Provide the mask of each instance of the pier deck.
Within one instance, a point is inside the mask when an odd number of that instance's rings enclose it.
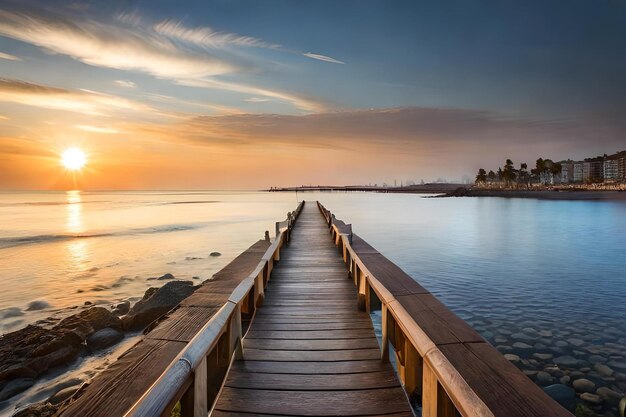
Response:
[[[380,348],[368,313],[358,310],[354,284],[348,279],[345,265],[335,246],[329,237],[328,227],[315,204],[305,206],[293,231],[289,246],[281,254],[281,261],[272,273],[272,278],[267,287],[264,305],[257,310],[256,316],[243,342],[244,360],[235,361],[229,373],[212,415],[218,416],[245,413],[288,415],[371,415],[389,414],[412,416],[407,399],[390,365],[381,361]]]

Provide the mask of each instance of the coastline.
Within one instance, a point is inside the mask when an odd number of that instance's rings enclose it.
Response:
[[[489,197],[512,198],[520,198],[546,200],[577,201],[603,201],[626,200],[626,192],[621,191],[603,190],[588,190],[584,191],[578,190],[573,191],[565,190],[505,190],[483,189],[468,189],[460,187],[453,191],[445,194],[432,197],[433,198],[464,197]]]

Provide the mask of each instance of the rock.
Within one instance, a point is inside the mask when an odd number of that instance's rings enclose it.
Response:
[[[1,310],[0,311],[0,319],[4,319],[22,316],[24,315],[20,308],[15,307],[12,307]]]
[[[608,366],[603,364],[597,363],[594,365],[594,369],[601,375],[605,377],[610,377],[613,375],[614,371]]]
[[[98,331],[92,335],[88,337],[86,341],[88,348],[93,351],[105,348],[113,345],[121,341],[124,337],[123,333],[117,330],[110,328],[105,328]]]
[[[158,280],[171,280],[175,279],[174,275],[173,275],[170,273],[166,273],[158,278]]]
[[[511,362],[518,362],[520,361],[520,357],[518,355],[512,354],[504,354],[505,359],[506,359]]]
[[[560,383],[565,385],[569,384],[571,380],[570,376],[566,375],[560,378]]]
[[[544,371],[541,371],[537,373],[537,382],[541,385],[547,385],[553,382],[553,377],[548,373]]]
[[[89,306],[94,304],[90,301],[85,301],[84,304],[85,306]]]
[[[546,330],[541,330],[537,333],[542,337],[552,337],[553,334],[552,331]]]
[[[36,311],[45,309],[51,307],[51,306],[47,301],[43,300],[36,300],[29,303],[28,306],[26,310],[29,311]]]
[[[532,356],[537,359],[544,361],[549,360],[553,358],[553,355],[549,353],[534,353]]]
[[[107,327],[121,329],[121,321],[104,307],[93,307],[66,318],[51,328],[46,328],[34,325],[30,325],[17,331],[5,334],[0,340],[0,386],[5,386],[15,380],[22,378],[35,378],[52,367],[72,362],[78,355],[86,338],[90,336],[99,330]]]
[[[617,405],[620,400],[623,396],[624,395],[607,387],[601,387],[596,390],[596,394],[599,395],[608,402],[613,403],[611,404]]]
[[[512,347],[515,349],[525,350],[532,349],[532,346],[528,344],[521,342],[516,342],[514,343],[513,343]]]
[[[560,340],[554,343],[556,344],[553,344],[557,347],[566,347],[570,345],[567,342]]]
[[[193,293],[197,288],[192,281],[172,281],[157,289],[148,289],[145,294],[143,299],[137,302],[131,309],[127,315],[123,317],[124,328],[127,329],[143,327],[155,320],[170,310],[177,305],[184,299]]]
[[[512,339],[525,341],[533,341],[537,339],[537,337],[533,335],[529,335],[524,333],[515,333],[511,335],[511,337]]]
[[[572,385],[577,392],[584,392],[591,393],[595,391],[596,386],[593,382],[589,380],[584,378],[580,378],[573,381]]]
[[[586,392],[582,394],[581,394],[580,398],[584,400],[593,404],[601,404],[604,400],[598,395]]]
[[[130,310],[130,301],[125,301],[115,305],[112,312],[117,316],[121,316],[127,314]]]
[[[220,252],[211,252],[209,256],[214,257],[218,257],[222,255]]]
[[[593,364],[602,363],[606,363],[607,361],[607,359],[602,356],[598,355],[592,355],[588,357],[588,361],[592,363]]]
[[[53,417],[58,410],[58,406],[45,402],[31,405],[26,408],[19,411],[11,417]]]
[[[567,409],[572,409],[576,398],[574,390],[567,386],[562,384],[555,384],[543,388],[544,392],[560,404]]]
[[[75,393],[79,390],[80,386],[72,386],[60,390],[47,400],[52,404],[57,405],[69,398]]]
[[[33,378],[18,378],[10,381],[0,390],[0,402],[8,399],[19,393],[24,391],[34,385],[35,381]]]
[[[566,355],[564,356],[560,356],[554,359],[554,361],[557,365],[561,366],[570,367],[576,367],[580,362],[579,360],[571,356]]]
[[[577,338],[569,338],[571,339],[567,339],[567,342],[572,345],[578,347],[582,346],[585,342],[581,339]]]
[[[56,329],[72,333],[79,337],[83,341],[89,336],[101,329],[108,327],[121,330],[122,326],[121,320],[110,311],[103,307],[93,307],[76,314],[68,317],[60,322],[55,328]]]

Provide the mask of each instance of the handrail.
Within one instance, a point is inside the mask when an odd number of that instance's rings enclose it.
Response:
[[[257,266],[233,291],[229,299],[211,318],[191,340],[141,398],[126,412],[125,417],[149,417],[169,415],[176,402],[185,397],[191,398],[191,401],[184,401],[185,415],[201,415],[206,416],[211,408],[214,398],[208,398],[207,382],[207,357],[212,354],[221,341],[225,340],[228,364],[234,357],[243,355],[242,342],[242,311],[251,296],[253,306],[259,305],[264,297],[264,289],[273,268],[273,263],[280,259],[280,250],[288,241],[293,227],[305,203],[303,200],[294,212],[289,213],[285,221],[277,223],[277,232],[276,237],[265,253]]]
[[[399,375],[405,389],[409,395],[421,388],[422,402],[422,413],[423,417],[440,416],[454,416],[454,407],[463,417],[495,417],[494,412],[477,393],[473,386],[464,377],[415,319],[385,285],[370,271],[361,257],[353,248],[352,229],[339,220],[318,201],[318,208],[325,219],[335,244],[339,249],[350,274],[358,288],[359,308],[369,311],[372,295],[376,296],[380,303],[382,314],[382,330],[381,359],[386,362],[389,358],[388,346],[390,342],[395,349]],[[560,416],[571,415],[559,406],[544,393],[539,390],[536,396],[542,398],[527,398],[529,402],[533,400],[546,402],[551,414]],[[501,409],[499,415],[511,416],[521,414],[518,405],[513,402],[504,415]],[[490,346],[494,355],[501,356],[499,352]],[[522,373],[513,367],[512,371]],[[404,299],[413,295],[403,295]],[[534,384],[529,379],[527,384]],[[398,329],[401,333],[396,337]],[[438,387],[443,389],[443,394]]]

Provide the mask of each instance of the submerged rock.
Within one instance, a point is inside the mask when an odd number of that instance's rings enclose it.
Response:
[[[214,257],[218,257],[222,255],[220,252],[211,252],[209,256]]]
[[[158,280],[171,280],[175,279],[174,275],[170,273],[166,273],[158,278]]]
[[[114,315],[121,316],[127,314],[130,310],[130,301],[125,301],[115,305],[112,311]]]
[[[571,410],[573,407],[576,398],[575,393],[573,389],[565,385],[561,384],[555,384],[543,388],[544,392],[545,392],[556,401],[564,407]]]
[[[144,327],[164,314],[180,303],[184,299],[193,293],[197,288],[192,281],[172,281],[157,289],[151,288],[147,290],[142,300],[138,301],[131,309],[127,315],[123,317],[124,329]]]
[[[115,329],[111,328],[105,328],[98,331],[92,335],[87,338],[86,342],[89,349],[93,351],[105,348],[113,345],[121,341],[124,337],[123,333]]]
[[[596,387],[595,383],[589,380],[584,378],[582,378],[574,380],[572,384],[575,390],[579,392],[585,392],[589,393],[594,392]]]
[[[36,300],[29,303],[27,308],[25,309],[28,311],[36,311],[45,309],[51,307],[51,306],[47,301],[43,300]]]

